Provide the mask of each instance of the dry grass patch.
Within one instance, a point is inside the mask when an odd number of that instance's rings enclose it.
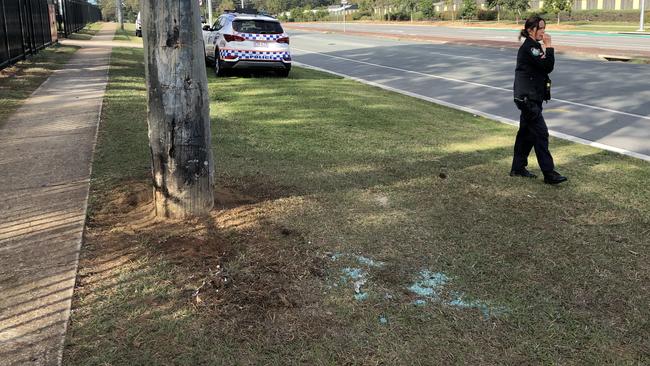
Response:
[[[320,73],[296,68],[287,79],[245,74],[209,80],[217,189],[214,214],[197,220],[161,222],[151,216],[144,80],[141,49],[115,49],[94,164],[89,222],[65,356],[65,364],[289,365],[582,364],[646,364],[650,358],[648,228],[650,224],[650,193],[646,188],[650,175],[648,163],[556,139],[551,142],[556,161],[571,181],[558,187],[508,176],[515,129],[489,120]]]

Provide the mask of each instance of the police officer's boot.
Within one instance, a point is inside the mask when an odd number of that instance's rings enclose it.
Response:
[[[545,183],[554,185],[557,184],[567,181],[568,179],[567,177],[563,176],[557,172],[553,171],[549,173],[544,173],[544,181]]]
[[[527,170],[528,169],[522,168],[524,169],[516,170],[512,170],[509,175],[512,177],[521,177],[532,178],[536,178],[536,175]]]

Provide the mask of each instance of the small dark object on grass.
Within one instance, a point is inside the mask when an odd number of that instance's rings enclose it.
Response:
[[[448,176],[444,173],[440,173],[439,176],[439,178],[444,179],[448,178],[446,177]]]
[[[286,228],[282,228],[281,231],[282,234],[286,236],[291,235],[293,233],[290,229]]]

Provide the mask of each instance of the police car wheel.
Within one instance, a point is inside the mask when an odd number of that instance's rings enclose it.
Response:
[[[276,71],[277,75],[281,77],[288,77],[290,72],[290,69],[283,69],[285,70],[280,70]]]

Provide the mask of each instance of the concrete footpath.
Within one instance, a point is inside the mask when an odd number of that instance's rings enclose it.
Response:
[[[60,365],[65,333],[69,316],[86,213],[91,163],[103,98],[107,83],[112,39],[115,32],[115,24],[103,24],[102,30],[87,45],[82,41],[73,42],[81,47],[63,69],[57,71],[33,93],[25,103],[0,129],[0,365]]]

